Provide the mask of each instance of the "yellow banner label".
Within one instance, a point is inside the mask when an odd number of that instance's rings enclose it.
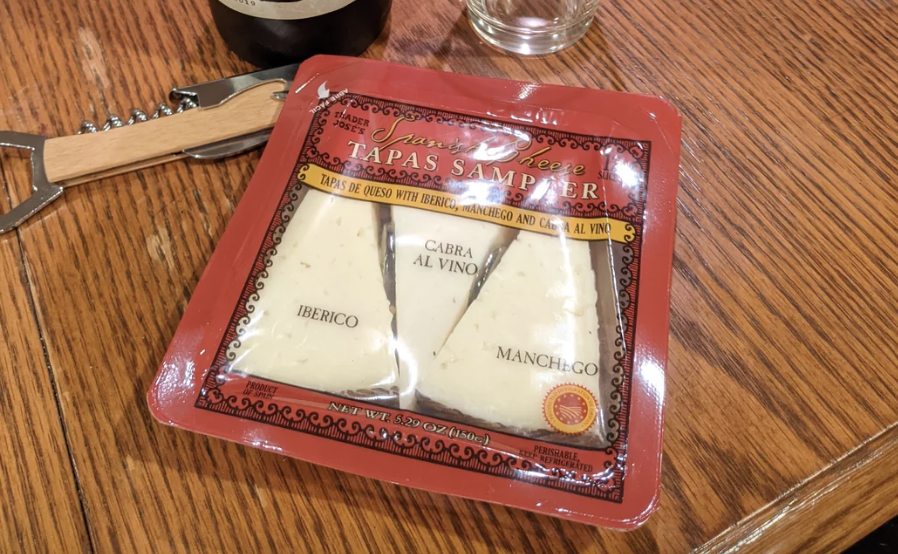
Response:
[[[417,208],[489,222],[519,229],[551,235],[561,235],[578,240],[609,240],[627,244],[635,238],[635,228],[628,222],[607,217],[595,218],[585,218],[545,214],[501,204],[485,205],[473,199],[459,199],[455,194],[405,185],[379,182],[342,175],[310,163],[299,175],[301,182],[320,191],[354,199],[393,205]]]

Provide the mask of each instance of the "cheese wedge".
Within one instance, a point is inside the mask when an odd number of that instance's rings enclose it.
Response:
[[[398,370],[393,349],[392,314],[384,286],[375,205],[308,190],[285,231],[255,301],[250,301],[250,321],[244,326],[239,346],[230,349],[233,369],[285,383],[327,392],[342,392],[395,387]]]
[[[521,231],[488,278],[479,295],[464,314],[428,371],[419,376],[417,392],[429,400],[472,417],[515,429],[554,431],[543,411],[549,391],[563,384],[578,385],[591,393],[597,403],[600,398],[598,369],[599,355],[597,296],[588,243]],[[595,432],[601,426],[593,424],[589,432]]]
[[[514,235],[514,231],[498,225],[406,207],[394,206],[392,212],[395,241],[395,268],[397,324],[397,345],[400,367],[400,408],[414,409],[414,384],[420,374],[429,370],[429,366],[468,306],[470,292],[475,281],[482,275],[487,257],[499,247],[507,245]]]

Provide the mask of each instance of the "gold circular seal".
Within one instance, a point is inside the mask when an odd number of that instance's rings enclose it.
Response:
[[[555,387],[548,393],[544,402],[544,415],[550,426],[561,433],[574,435],[582,433],[589,429],[595,422],[597,415],[597,404],[596,400],[590,391],[582,386],[570,384],[563,384]]]

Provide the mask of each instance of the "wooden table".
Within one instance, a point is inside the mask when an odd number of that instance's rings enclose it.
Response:
[[[684,116],[661,508],[642,529],[625,535],[505,508],[388,485],[162,426],[151,420],[144,397],[185,305],[259,158],[258,152],[221,162],[179,162],[75,188],[19,231],[0,237],[0,551],[133,552],[483,551],[630,552],[829,552],[841,550],[898,512],[898,282],[898,162],[898,86],[898,4],[893,0],[688,0],[667,2],[602,0],[597,19],[585,39],[560,55],[526,60],[497,53],[475,39],[459,1],[395,0],[391,26],[367,56],[457,72],[661,95],[671,100]],[[52,136],[74,133],[82,117],[100,119],[158,102],[169,88],[250,70],[225,50],[202,0],[37,2],[16,0],[0,3],[0,127]],[[27,160],[6,149],[0,159],[0,210],[27,194]]]

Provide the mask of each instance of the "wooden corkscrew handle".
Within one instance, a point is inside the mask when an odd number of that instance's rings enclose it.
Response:
[[[188,110],[178,114],[104,132],[47,139],[44,146],[44,165],[47,179],[52,183],[69,186],[174,160],[184,156],[182,151],[273,128],[284,102],[273,95],[284,90],[284,82],[270,81],[245,90],[219,105],[208,108]]]

